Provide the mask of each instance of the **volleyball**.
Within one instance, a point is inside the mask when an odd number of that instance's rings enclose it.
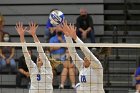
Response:
[[[57,25],[61,24],[64,20],[64,13],[59,10],[55,10],[51,12],[49,16],[50,22],[51,24],[56,26]]]

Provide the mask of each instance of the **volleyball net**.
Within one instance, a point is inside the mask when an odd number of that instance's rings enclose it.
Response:
[[[89,47],[90,51],[100,60],[103,67],[103,72],[104,70],[103,76],[104,80],[103,84],[106,91],[110,91],[112,93],[116,93],[120,92],[127,93],[131,93],[131,91],[135,91],[135,82],[134,75],[135,71],[139,65],[140,61],[140,44],[119,43],[86,43],[82,44],[78,43],[40,43],[41,44],[33,43],[26,43],[24,44],[15,42],[11,43],[0,42],[0,48],[9,46],[15,48],[15,54],[14,59],[16,60],[17,68],[18,70],[19,58],[19,57],[23,55],[21,48],[23,46],[31,47],[33,51],[33,55],[34,53],[37,57],[37,52],[35,48],[37,46],[41,46],[45,49],[47,47],[76,47],[77,52],[83,59],[83,54],[79,47]],[[16,86],[16,74],[18,73],[9,73],[9,71],[6,67],[6,70],[2,71],[0,77],[0,84],[1,88],[0,89],[0,93],[8,93],[8,92],[9,91],[5,89],[11,87],[13,88],[13,93],[27,93],[28,89],[27,87],[21,87],[20,90]],[[64,90],[56,90],[58,89],[61,82],[61,75],[59,72],[59,74],[54,76],[53,85],[55,91],[53,92],[56,93],[65,93],[67,92],[74,93],[73,89],[69,89],[71,88],[71,83],[69,77],[70,77],[69,75],[66,81],[65,80],[65,85]],[[76,72],[77,74],[75,74],[76,79],[76,83],[80,82],[78,80],[78,72]],[[96,50],[92,50],[92,48],[96,48]],[[24,80],[21,82],[25,84]],[[20,91],[23,90],[25,91]],[[8,91],[6,92],[3,91]]]

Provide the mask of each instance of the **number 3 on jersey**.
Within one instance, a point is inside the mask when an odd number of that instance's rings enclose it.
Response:
[[[41,75],[39,74],[37,74],[37,80],[40,81],[41,79]]]
[[[82,83],[86,83],[86,79],[85,75],[81,75],[81,81]]]

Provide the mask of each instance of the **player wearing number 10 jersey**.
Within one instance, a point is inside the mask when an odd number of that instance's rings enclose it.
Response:
[[[84,59],[80,58],[80,57],[77,53],[74,47],[68,47],[68,48],[70,55],[71,56],[74,63],[78,69],[79,71],[79,82],[78,86],[79,85],[76,90],[77,93],[104,93],[103,84],[103,68],[100,62],[92,53],[88,48],[89,47],[84,46],[80,46],[80,50],[81,49],[85,56],[85,58]],[[64,22],[62,27],[58,28],[61,29],[65,34],[66,41],[68,44],[73,43],[72,38],[73,38],[76,43],[80,43],[83,44],[83,43],[78,37],[76,34],[76,28],[74,26],[70,25],[68,27],[67,22]]]
[[[29,93],[53,93],[53,89],[52,82],[53,77],[52,68],[49,61],[44,52],[42,47],[40,46],[36,46],[37,48],[37,50],[39,54],[39,56],[37,60],[37,65],[32,61],[30,56],[27,50],[27,47],[26,46],[22,46],[22,50],[24,55],[27,66],[29,70],[31,82],[31,87],[30,85]],[[36,35],[36,30],[38,26],[36,24],[32,23],[30,23],[29,26],[30,26],[30,30],[27,32],[32,35],[33,38],[35,43],[40,44],[39,40]],[[20,23],[16,24],[16,29],[20,36],[20,40],[23,44],[25,43],[24,34],[26,30],[25,28],[24,30],[22,23],[18,22]]]

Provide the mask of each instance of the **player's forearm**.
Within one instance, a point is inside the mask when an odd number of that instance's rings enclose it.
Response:
[[[33,63],[34,64],[31,59],[31,57],[28,51],[26,46],[22,46],[22,51],[25,58],[25,61],[28,68],[30,69],[30,67],[33,67]],[[24,43],[23,42],[23,44],[24,44]]]
[[[37,36],[35,35],[33,35],[34,42],[40,42]]]
[[[36,44],[40,44],[40,42],[37,36],[35,35],[31,36],[33,37],[34,41]],[[44,53],[43,48],[40,46],[36,46],[37,48],[38,53],[41,54],[39,53]]]
[[[77,53],[75,47],[68,47],[69,52],[72,59],[75,65],[78,67],[82,64],[82,62],[81,64],[82,60]],[[73,43],[72,38],[70,37],[65,36],[66,42],[69,43]]]
[[[50,64],[50,63],[47,57],[44,52],[43,48],[41,46],[37,46],[37,50],[41,59],[42,59],[43,65],[44,67],[48,66],[46,67],[51,67]],[[40,44],[40,42],[37,36],[35,36],[34,39],[35,43]],[[35,39],[36,39],[36,40],[35,41]]]
[[[88,48],[89,47],[84,46],[80,46],[80,48],[88,60],[91,61],[91,65],[95,67],[102,67],[102,66],[100,62],[93,54]],[[77,37],[75,40],[77,43],[84,43]]]
[[[22,46],[22,51],[25,57],[26,57],[26,54],[24,54],[28,51],[26,46]],[[20,42],[23,44],[27,43],[26,42],[24,38],[24,36],[20,36]]]
[[[71,57],[72,57],[73,60],[77,60],[75,59],[76,57],[75,53],[76,54],[77,53],[75,48],[73,47],[68,47],[69,52]],[[73,43],[72,39],[70,38],[72,37],[69,37],[65,36],[66,42],[69,43]]]
[[[20,36],[20,42],[23,43],[25,42],[25,40],[24,36]]]

